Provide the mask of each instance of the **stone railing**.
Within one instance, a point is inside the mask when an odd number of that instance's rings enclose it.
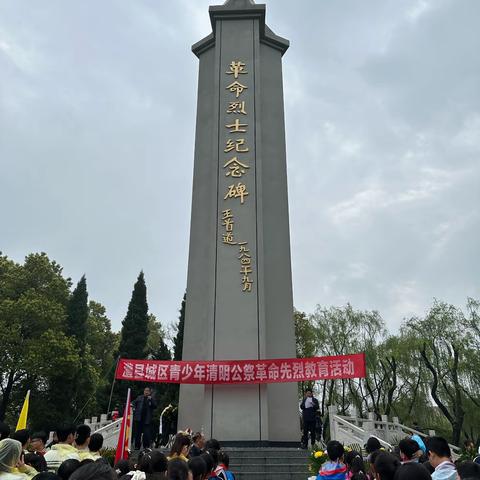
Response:
[[[435,431],[431,430],[426,434],[411,428],[400,423],[398,417],[393,417],[391,423],[386,415],[382,415],[381,421],[375,419],[374,413],[370,412],[367,419],[358,417],[354,410],[350,416],[338,415],[338,411],[336,406],[329,406],[329,415],[331,438],[339,441],[345,444],[358,444],[363,445],[369,437],[375,436],[384,447],[390,449],[402,439],[415,433],[422,438],[435,435]],[[450,445],[453,455],[457,457],[461,450],[454,445]]]

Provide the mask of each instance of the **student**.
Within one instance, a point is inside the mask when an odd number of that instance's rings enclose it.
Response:
[[[425,467],[418,463],[405,463],[398,468],[395,473],[394,480],[431,480],[432,477]]]
[[[32,480],[61,480],[59,476],[51,472],[41,472],[34,476]]]
[[[381,444],[377,437],[369,437],[365,445],[365,450],[368,456],[369,456],[376,451],[379,451],[381,448]]]
[[[139,461],[137,468],[140,471],[146,473],[146,480],[164,480],[168,462],[166,457],[161,451],[157,450],[152,450],[151,452],[147,452]]]
[[[343,463],[344,447],[339,441],[330,441],[327,445],[327,454],[329,459],[321,467],[317,480],[345,480],[347,473],[347,466]]]
[[[30,433],[28,429],[20,429],[22,430],[18,430],[11,435],[11,438],[19,441],[22,445],[23,452],[27,453],[28,452],[28,448],[30,441]]]
[[[167,477],[168,480],[187,480],[189,475],[188,463],[178,458],[174,458],[168,462]]]
[[[68,459],[63,462],[58,469],[57,475],[62,479],[60,480],[69,480],[70,476],[80,467],[80,461],[75,459]]]
[[[95,433],[90,436],[90,440],[88,446],[91,456],[94,460],[97,460],[101,458],[100,451],[102,448],[104,439],[101,433]]]
[[[68,459],[75,459],[80,461],[80,458],[76,449],[73,445],[75,432],[75,427],[68,424],[64,424],[57,428],[56,432],[58,440],[58,443],[52,446],[50,450],[45,455],[45,459],[47,463],[48,470],[56,473],[62,462]]]
[[[188,458],[187,458],[191,444],[190,437],[184,434],[180,433],[175,437],[174,442],[171,448],[169,456],[167,457],[168,461],[179,458],[186,463],[188,462]]]
[[[360,453],[355,451],[348,451],[344,457],[344,461],[347,467],[347,480],[367,480],[365,465],[362,457]]]
[[[192,475],[192,480],[204,480],[207,473],[207,465],[204,458],[201,456],[197,456],[189,459],[188,466],[190,471]]]
[[[34,432],[31,436],[30,443],[31,448],[34,452],[43,456],[47,453],[46,444],[48,440],[48,436],[45,431]]]
[[[231,470],[229,470],[229,456],[227,452],[221,450],[219,453],[219,465],[218,465],[224,473],[226,477],[226,480],[235,480],[235,476]]]
[[[393,480],[397,469],[398,469],[401,464],[398,458],[391,454],[383,451],[378,450],[371,455],[372,464],[372,468],[373,478],[376,480]]]
[[[460,480],[480,480],[480,466],[478,463],[471,461],[466,461],[457,465],[457,470],[458,476]]]
[[[116,472],[112,469],[108,463],[102,459],[94,462],[91,462],[78,468],[71,476],[69,480],[117,480]]]
[[[193,435],[192,440],[193,444],[190,449],[189,454],[189,458],[192,458],[201,455],[202,452],[205,446],[205,436],[200,432],[198,432]]]
[[[419,463],[419,457],[418,452],[421,451],[419,446],[417,442],[409,437],[401,440],[399,444],[400,457],[402,464],[411,463]]]
[[[457,475],[456,468],[451,459],[451,451],[447,442],[444,438],[435,436],[430,438],[428,443],[429,455],[429,463],[436,469],[432,475],[432,480],[457,480]]]
[[[38,472],[32,471],[31,467],[26,467],[21,460],[21,457],[23,453],[22,448],[22,444],[17,440],[8,438],[0,441],[0,480],[26,480],[31,478]]]
[[[76,428],[75,439],[75,445],[76,449],[81,461],[85,459],[90,459],[95,460],[89,449],[89,445],[91,434],[91,428],[87,425],[80,425]]]
[[[4,422],[0,422],[0,440],[2,440],[6,438],[9,438],[11,430],[9,426],[5,423]]]
[[[36,470],[36,472],[40,472],[47,471],[47,465],[43,455],[39,454],[35,452],[33,453],[29,452],[24,454],[24,463],[29,466]]]

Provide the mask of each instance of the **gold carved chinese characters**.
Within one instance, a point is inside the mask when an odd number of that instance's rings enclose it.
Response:
[[[253,264],[249,246],[247,241],[237,241],[234,230],[235,222],[233,208],[242,207],[248,201],[249,191],[247,179],[250,168],[248,156],[250,148],[244,135],[248,130],[248,120],[247,101],[243,98],[248,92],[248,87],[242,78],[249,74],[245,62],[238,60],[232,60],[227,67],[225,74],[230,77],[225,88],[233,96],[232,100],[227,102],[226,111],[230,120],[224,125],[227,130],[227,136],[223,150],[226,155],[223,162],[224,176],[232,180],[227,184],[223,199],[228,203],[228,208],[222,210],[220,219],[222,244],[238,246],[238,258],[242,291],[246,293],[252,292],[254,277]]]

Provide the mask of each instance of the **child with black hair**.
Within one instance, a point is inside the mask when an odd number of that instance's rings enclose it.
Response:
[[[229,457],[228,453],[222,450],[220,450],[219,455],[219,465],[218,465],[223,471],[226,477],[226,480],[235,480],[235,476],[231,470],[229,470]]]
[[[317,477],[317,480],[346,480],[347,470],[347,466],[343,463],[344,447],[339,441],[330,441],[327,445],[327,453],[329,460],[323,464]]]
[[[24,458],[23,460],[26,465],[28,465],[34,469],[38,472],[42,472],[47,471],[47,464],[44,458],[44,456],[37,453],[33,453],[29,452],[24,454]]]
[[[200,454],[199,456],[195,456],[189,460],[188,465],[190,471],[192,475],[192,480],[204,480],[207,473],[207,465],[204,458]]]
[[[167,480],[188,480],[189,471],[187,462],[184,461],[178,458],[175,458],[168,461]]]
[[[345,454],[344,458],[344,462],[347,467],[347,480],[367,480],[365,465],[362,457],[360,453],[355,451],[350,451]]]
[[[81,461],[87,459],[94,459],[88,447],[90,440],[91,434],[91,430],[90,426],[85,424],[77,426],[75,434],[75,439],[74,444],[77,450],[80,460]]]
[[[425,467],[418,463],[409,462],[403,464],[397,469],[395,473],[394,480],[431,480],[432,477]]]
[[[378,480],[393,480],[396,471],[401,464],[399,459],[390,453],[378,450],[371,455],[373,479]]]

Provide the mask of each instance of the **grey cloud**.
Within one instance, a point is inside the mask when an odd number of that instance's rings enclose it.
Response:
[[[267,21],[274,31],[292,41],[284,60],[284,73],[291,228],[295,305],[310,312],[316,304],[340,304],[349,301],[358,308],[379,309],[392,327],[405,315],[424,312],[434,296],[462,305],[467,295],[478,296],[479,192],[480,133],[478,35],[474,29],[479,7],[476,1],[347,1],[333,2],[272,0],[267,3]],[[0,249],[18,260],[31,251],[46,250],[75,280],[86,272],[91,297],[105,304],[116,328],[120,326],[138,270],[145,269],[151,310],[164,322],[174,321],[186,283],[196,98],[197,62],[189,46],[210,32],[207,1],[65,2],[50,0],[39,3],[13,0],[0,3],[0,200],[3,207]]]

